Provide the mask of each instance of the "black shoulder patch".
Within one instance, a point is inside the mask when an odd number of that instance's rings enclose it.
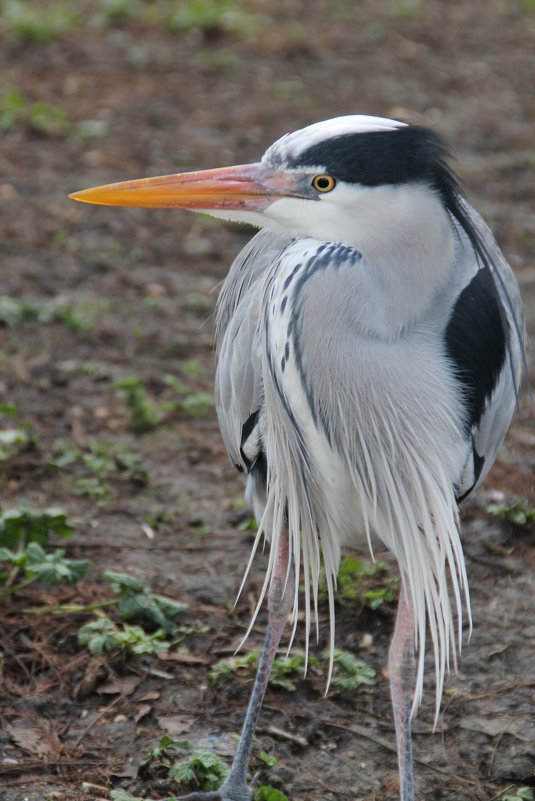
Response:
[[[493,392],[506,359],[507,340],[508,332],[493,279],[488,267],[482,267],[476,274],[470,283],[459,295],[446,329],[445,336],[446,351],[453,363],[456,375],[463,387],[468,414],[467,425],[467,433],[479,423],[487,401]]]

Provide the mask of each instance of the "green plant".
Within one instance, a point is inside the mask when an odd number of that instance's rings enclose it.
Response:
[[[180,398],[163,402],[160,407],[168,412],[178,411],[187,413],[190,417],[196,417],[205,416],[213,407],[215,403],[215,399],[213,393],[202,390],[200,391],[185,384],[175,376],[169,374],[164,377],[165,382]],[[183,371],[186,375],[198,378],[200,374],[198,371],[200,366],[195,362],[190,362],[183,365]],[[191,367],[192,364],[196,366],[193,370]]]
[[[205,34],[230,33],[239,36],[250,35],[261,24],[265,24],[266,19],[248,11],[236,0],[184,0],[179,6],[177,11],[167,18],[167,27],[174,31],[186,31],[195,29]]]
[[[338,601],[343,604],[357,604],[367,606],[374,610],[387,603],[394,602],[396,595],[397,579],[389,575],[389,568],[387,564],[381,561],[361,560],[353,556],[348,556],[342,560],[338,573],[336,595]],[[322,572],[320,578],[319,591],[321,596],[326,593],[326,583]]]
[[[0,431],[0,462],[5,461],[27,449],[29,445],[33,442],[33,438],[27,428],[15,428]]]
[[[106,570],[105,577],[110,583],[118,601],[118,610],[121,617],[127,620],[134,618],[141,618],[154,623],[173,636],[179,632],[174,619],[188,609],[187,604],[159,594],[153,593],[144,582],[129,575]]]
[[[265,785],[258,787],[254,794],[254,801],[288,801],[288,797],[281,791],[269,785]]]
[[[110,25],[119,25],[136,18],[140,16],[143,10],[143,4],[138,0],[98,0],[96,11],[92,15],[90,21],[91,25],[96,28],[106,28]]]
[[[22,40],[43,44],[49,43],[58,36],[75,28],[79,21],[78,14],[72,10],[72,4],[63,2],[47,3],[44,7],[38,3],[27,2],[22,0],[3,0],[1,10],[3,24],[10,36]]]
[[[515,498],[507,502],[489,504],[486,510],[489,515],[511,522],[513,525],[524,528],[528,528],[535,523],[535,507],[531,506],[527,499],[521,498]]]
[[[161,627],[153,633],[148,635],[140,626],[126,624],[119,626],[106,616],[102,616],[95,620],[88,623],[81,627],[78,633],[78,640],[81,645],[85,645],[93,653],[99,654],[108,653],[130,653],[135,655],[150,654],[156,654],[167,651],[171,644],[165,640],[166,633]]]
[[[506,795],[500,796],[500,801],[534,801],[534,797],[533,790],[528,787],[520,787],[515,789],[511,792],[507,791]]]
[[[115,386],[117,394],[124,404],[128,413],[130,426],[135,431],[142,432],[156,428],[163,421],[163,415],[159,407],[148,399],[146,390],[140,377],[133,375],[116,382]]]
[[[241,670],[247,672],[256,673],[257,668],[260,655],[259,651],[255,650],[244,656],[234,657],[221,660],[214,664],[208,674],[208,678],[214,685],[219,686],[223,685],[229,678],[232,673]]]
[[[273,663],[269,680],[269,685],[291,692],[296,690],[295,678],[304,673],[306,657],[303,652],[297,651],[284,658],[276,658]],[[208,674],[209,681],[219,687],[226,682],[232,673],[242,671],[254,674],[257,672],[260,656],[260,651],[254,650],[244,656],[225,659],[214,664]],[[318,661],[314,656],[309,656],[308,663],[312,668],[318,665]]]
[[[23,504],[15,508],[0,512],[0,545],[12,549],[16,546],[22,549],[31,542],[36,542],[41,545],[46,545],[51,532],[62,538],[69,538],[74,533],[74,529],[67,521],[65,512],[57,508],[49,508],[42,511],[37,511],[26,508]]]
[[[356,659],[351,653],[339,649],[335,649],[333,655],[333,672],[331,680],[331,686],[346,691],[353,691],[364,685],[369,686],[373,685],[376,673],[368,664],[363,661]],[[325,659],[329,659],[329,654],[325,654]]]
[[[81,309],[76,309],[70,304],[60,299],[56,299],[46,302],[39,302],[28,299],[17,299],[0,295],[0,324],[11,327],[21,322],[40,324],[60,323],[74,331],[86,330],[90,324],[89,316]]]
[[[131,795],[127,791],[120,789],[110,791],[110,797],[111,801],[151,801],[148,799],[139,797]]]
[[[17,570],[24,570],[26,578],[14,586],[11,573],[10,579],[6,584],[6,591],[2,594],[11,594],[29,585],[38,579],[42,580],[45,585],[74,584],[81,580],[86,573],[89,566],[88,560],[78,560],[66,559],[64,549],[57,549],[51,554],[46,554],[41,546],[36,541],[28,543],[27,547],[15,552],[5,547],[0,547],[0,561],[10,562]]]
[[[259,755],[260,760],[265,763],[269,767],[274,767],[278,762],[277,758],[272,754],[268,754],[264,751],[261,751]]]
[[[190,786],[196,789],[205,790],[216,790],[221,784],[229,773],[229,769],[214,753],[194,749],[190,756],[173,764],[169,770],[169,778],[180,785]]]
[[[142,466],[141,456],[124,448],[120,443],[95,440],[88,441],[84,450],[73,447],[71,442],[60,440],[55,443],[53,459],[49,462],[50,466],[70,473],[75,495],[87,495],[97,502],[104,503],[115,494],[110,482],[114,480],[130,480],[140,484],[148,484],[148,474]],[[75,475],[81,471],[84,475]]]
[[[22,505],[16,508],[0,512],[0,561],[9,563],[12,567],[8,572],[0,573],[0,582],[4,585],[1,594],[11,594],[40,579],[46,584],[75,583],[84,576],[89,564],[86,560],[71,560],[64,557],[64,550],[58,549],[52,554],[45,554],[42,546],[46,544],[49,536],[52,532],[62,538],[69,538],[73,533],[73,529],[67,522],[65,514],[62,510],[51,508],[41,511],[31,510]],[[25,578],[15,585],[16,578],[20,571],[24,572]]]
[[[292,692],[296,690],[295,678],[304,676],[306,661],[306,656],[303,652],[295,651],[288,656],[283,658],[278,658],[274,660],[269,680],[270,685],[276,687]],[[309,656],[308,663],[311,667],[317,666],[318,661],[315,657]]]
[[[189,743],[185,740],[173,740],[169,735],[163,735],[160,740],[157,746],[153,747],[143,759],[140,764],[141,769],[156,761],[168,760],[168,768],[170,763],[169,760],[172,759],[175,753],[189,751]]]
[[[4,415],[10,419],[14,419],[18,414],[18,409],[17,405],[13,402],[8,402],[4,403],[0,403],[0,414]]]

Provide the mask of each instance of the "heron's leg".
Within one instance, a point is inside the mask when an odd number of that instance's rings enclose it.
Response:
[[[389,651],[388,668],[390,679],[392,701],[396,733],[399,769],[400,793],[400,801],[414,801],[411,725],[412,696],[415,679],[414,628],[414,609],[410,589],[402,587],[400,595],[394,632]]]
[[[230,772],[222,786],[216,792],[195,792],[179,799],[181,801],[250,801],[251,794],[247,786],[247,771],[254,733],[257,723],[275,655],[293,603],[294,578],[292,570],[288,572],[289,552],[287,530],[281,536],[271,585],[268,596],[268,621],[267,630],[259,665],[237,749]]]

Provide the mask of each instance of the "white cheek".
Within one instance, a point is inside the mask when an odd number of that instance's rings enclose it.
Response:
[[[273,221],[292,234],[303,236],[310,236],[316,239],[328,241],[339,239],[340,235],[340,208],[326,198],[311,200],[295,198],[282,198],[275,201],[264,211],[265,217]]]

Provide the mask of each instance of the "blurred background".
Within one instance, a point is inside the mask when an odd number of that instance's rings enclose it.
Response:
[[[3,699],[0,703],[0,766],[7,800],[118,798],[117,791],[164,797],[183,791],[167,770],[181,753],[203,746],[228,763],[250,685],[246,668],[229,667],[226,683],[208,677],[218,660],[231,657],[246,629],[265,566],[260,555],[241,601],[231,611],[255,532],[240,480],[227,461],[214,416],[212,318],[219,284],[251,230],[180,212],[109,209],[71,203],[68,192],[117,180],[254,161],[282,134],[318,120],[354,112],[385,116],[430,126],[446,137],[469,200],[486,218],[519,279],[532,338],[535,325],[535,2],[529,0],[271,0],[0,0],[0,547],[4,546],[0,590],[7,611],[1,629]],[[434,715],[432,686],[416,723],[417,794],[428,799],[529,799],[534,780],[533,618],[535,415],[524,384],[518,415],[490,478],[464,512],[465,540],[474,605],[475,633],[463,656],[461,671],[448,685],[439,735],[430,736]],[[396,767],[384,661],[392,619],[395,578],[386,568],[348,571],[361,589],[339,600],[339,647],[372,665],[376,678],[323,700],[326,611],[321,611],[318,665],[293,688],[269,690],[255,755],[259,785],[280,788],[290,799],[395,799]],[[188,603],[180,627],[170,611],[158,656],[140,657],[121,644],[83,643],[79,633],[94,617],[104,598],[115,634],[130,634],[119,601],[152,597],[154,591]],[[189,741],[185,747],[143,760],[163,735]],[[112,569],[143,583],[136,591],[108,578]],[[163,622],[155,612],[142,630],[149,639]],[[59,546],[64,550],[53,571],[46,556]],[[249,648],[262,639],[262,618]]]

